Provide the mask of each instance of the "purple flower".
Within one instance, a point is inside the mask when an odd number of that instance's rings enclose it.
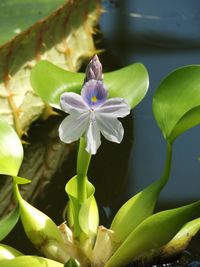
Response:
[[[124,130],[122,124],[117,118],[120,117],[124,117],[130,113],[130,106],[124,99],[120,98],[113,98],[107,99],[108,93],[102,81],[94,79],[91,79],[85,83],[83,87],[80,95],[73,93],[69,93],[67,92],[62,94],[60,102],[61,103],[61,107],[65,112],[69,114],[62,122],[59,128],[59,135],[61,140],[66,143],[70,143],[77,140],[82,136],[85,136],[86,140],[86,149],[88,153],[92,154],[96,154],[97,150],[101,143],[101,134],[108,140],[113,142],[120,143],[122,140],[124,134]]]

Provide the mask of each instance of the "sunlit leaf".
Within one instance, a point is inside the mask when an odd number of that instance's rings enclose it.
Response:
[[[172,142],[177,136],[185,131],[190,128],[200,123],[199,117],[200,115],[200,65],[195,65],[193,66],[188,66],[178,69],[173,72],[163,80],[157,90],[153,99],[153,107],[154,115],[158,125],[161,129],[163,134],[166,139]]]
[[[105,73],[104,75],[105,83],[107,87],[109,90],[109,96],[112,97],[121,97],[127,99],[127,100],[130,104],[132,108],[134,107],[143,99],[147,92],[149,84],[148,72],[147,71],[143,64],[139,63],[135,63],[127,66],[121,69],[111,72]]]
[[[187,130],[191,128],[200,124],[200,106],[197,106],[189,111],[184,115],[183,116],[178,122],[175,127],[172,131],[169,137],[169,141],[173,142],[179,135],[183,133]]]
[[[66,187],[66,191],[69,197],[70,201],[70,206],[73,217],[73,224],[80,227],[80,228],[87,236],[92,234],[96,234],[98,225],[98,211],[94,197],[94,194],[95,190],[92,184],[88,181],[87,182],[87,196],[86,200],[82,203],[80,203],[80,201],[78,197],[77,184],[77,176],[75,176],[67,183]],[[81,233],[74,233],[78,235]],[[74,225],[70,225],[71,227]]]
[[[64,265],[56,261],[55,261],[41,257],[33,256],[22,256],[9,260],[5,260],[1,262],[0,263],[0,267],[28,267],[32,266],[37,267],[64,267]]]
[[[37,248],[39,247],[41,252],[48,258],[57,259],[58,256],[60,261],[66,262],[69,258],[66,247],[64,245],[64,241],[60,232],[57,226],[48,216],[31,205],[22,198],[19,191],[17,184],[14,184],[14,192],[17,199],[19,203],[20,209],[20,217],[26,234],[30,240]],[[60,255],[58,255],[57,251],[60,251]],[[51,249],[51,245],[53,248],[55,249]]]
[[[80,266],[74,259],[70,259],[64,266],[65,267],[79,267]]]
[[[14,37],[18,34],[24,31],[39,20],[48,15],[60,6],[64,4],[65,0],[34,0],[36,1],[28,0],[11,0],[7,1],[0,1],[0,26],[1,24],[0,33],[0,46],[4,43]]]
[[[131,233],[114,254],[106,264],[105,267],[119,267],[124,265],[135,259],[141,255],[141,254],[161,247],[168,243],[177,233],[183,225],[195,217],[196,214],[200,212],[200,201],[191,204],[180,208],[160,212],[149,217],[145,220]]]
[[[122,243],[127,237],[143,220],[152,215],[156,202],[161,191],[167,182],[169,177],[170,171],[172,151],[172,148],[170,144],[167,144],[167,153],[165,170],[162,177],[158,180],[153,183],[142,191],[138,193],[126,202],[119,210],[115,216],[112,222],[111,226],[111,230],[113,230],[115,234],[117,239]]]
[[[8,125],[5,121],[1,120],[0,121],[0,174],[15,176],[17,175],[23,159],[23,150],[20,139],[19,138],[11,126]]]
[[[23,254],[17,250],[9,246],[2,244],[0,244],[0,264],[1,262],[2,261],[8,259],[9,259],[9,260],[19,256],[22,256]]]
[[[185,224],[181,229],[170,242],[165,245],[165,246],[161,248],[160,254],[165,258],[173,256],[180,253],[187,248],[188,245],[192,238],[192,237],[196,235],[200,229],[200,218],[197,218]]]
[[[146,252],[141,254],[137,260],[149,263],[149,262],[162,261],[169,261],[170,259],[174,259],[174,258],[182,253],[187,247],[192,238],[200,229],[200,219],[198,218],[197,218],[185,224],[171,240],[165,245],[160,248]]]
[[[7,215],[7,216],[0,220],[0,241],[2,240],[9,234],[16,224],[19,218],[19,206],[17,206],[14,210]]]
[[[4,119],[11,125],[12,125],[20,136],[29,128],[30,124],[44,112],[45,106],[43,102],[33,91],[30,84],[30,73],[32,68],[39,59],[47,59],[57,65],[72,71],[78,71],[85,58],[90,58],[96,51],[93,40],[94,28],[98,21],[100,13],[100,4],[98,0],[88,0],[86,5],[84,1],[76,0],[72,1],[68,0],[37,0],[33,1],[29,0],[10,0],[6,1],[2,0],[0,3],[0,96],[0,117]]]
[[[71,72],[65,70],[60,68],[53,64],[47,61],[39,61],[36,65],[31,72],[31,84],[34,90],[41,99],[52,106],[60,109],[60,95],[64,92],[71,91],[76,92],[80,92],[81,87],[83,83],[84,78],[84,74]]]
[[[69,91],[79,93],[83,84],[85,74],[81,73],[75,73],[63,70],[54,65],[47,61],[40,61],[33,69],[31,75],[31,83],[33,88],[38,95],[46,102],[55,107],[60,109],[60,95],[64,92]],[[104,78],[105,84],[109,91],[109,97],[122,97],[128,100],[132,108],[138,104],[142,100],[146,93],[148,88],[148,75],[147,71],[143,65],[139,63],[136,63],[115,71],[104,74]],[[48,83],[46,82],[48,79]]]
[[[20,185],[21,183],[21,185],[30,183],[32,181],[30,180],[29,179],[17,176],[14,176],[13,179],[15,183]]]

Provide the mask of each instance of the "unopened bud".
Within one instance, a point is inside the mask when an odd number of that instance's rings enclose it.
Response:
[[[86,75],[85,82],[86,82],[92,79],[97,80],[103,80],[102,69],[102,64],[101,64],[97,55],[95,55],[91,60],[87,66],[86,69]]]

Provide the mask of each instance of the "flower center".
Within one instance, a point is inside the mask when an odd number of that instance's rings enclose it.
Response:
[[[97,98],[95,94],[94,96],[91,97],[91,101],[92,103],[96,103],[97,102]]]

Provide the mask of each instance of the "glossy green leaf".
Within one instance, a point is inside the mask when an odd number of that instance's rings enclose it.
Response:
[[[200,123],[199,117],[200,115],[200,65],[195,65],[193,66],[188,66],[178,69],[173,72],[163,80],[157,90],[153,99],[153,109],[154,115],[158,125],[162,131],[165,138],[171,142],[173,142],[176,137],[188,129]]]
[[[120,209],[115,216],[112,222],[111,226],[111,230],[113,230],[118,241],[123,242],[127,237],[143,220],[152,215],[156,202],[161,191],[167,182],[169,177],[171,163],[172,149],[171,145],[167,143],[167,153],[165,170],[163,176],[158,180],[153,183],[142,191],[138,193],[126,202]]]
[[[168,138],[170,142],[173,142],[179,135],[183,133],[187,130],[191,128],[200,124],[200,106],[197,106],[189,111],[184,115],[183,116],[178,122]]]
[[[45,102],[56,108],[60,109],[60,95],[64,92],[68,91],[79,92],[83,82],[84,78],[84,74],[71,72],[65,70],[60,68],[53,64],[47,61],[39,61],[36,65],[31,72],[31,83],[32,87],[39,97]]]
[[[197,218],[185,224],[172,239],[165,245],[158,249],[149,251],[145,253],[141,254],[137,260],[141,261],[145,263],[145,262],[150,263],[148,262],[163,261],[169,261],[170,259],[174,259],[174,258],[182,253],[187,247],[192,238],[200,229],[200,218]]]
[[[10,260],[5,260],[1,262],[0,263],[0,267],[64,267],[64,265],[56,261],[55,261],[41,257],[33,256],[21,256]]]
[[[139,63],[135,63],[127,66],[121,69],[111,72],[106,73],[104,74],[104,78],[105,84],[109,90],[109,96],[112,97],[121,97],[127,99],[133,109],[142,99],[143,99],[147,92],[149,86],[149,82],[148,73],[146,69],[143,64]]]
[[[2,244],[0,244],[0,262],[4,260],[10,259],[9,260],[19,256],[22,256],[23,254],[17,250],[9,246]]]
[[[32,69],[31,76],[31,83],[33,88],[38,95],[46,102],[55,107],[60,109],[60,95],[64,92],[70,91],[80,93],[81,88],[84,80],[85,74],[81,73],[75,73],[63,70],[54,65],[47,61],[41,61]],[[148,75],[147,71],[143,65],[139,63],[136,63],[115,71],[104,74],[104,81],[109,91],[109,97],[122,97],[128,100],[132,108],[134,107],[142,100],[146,93],[148,88]]]
[[[166,244],[174,237],[184,224],[194,218],[195,214],[200,213],[200,201],[191,204],[180,208],[160,212],[149,217],[145,220],[131,233],[105,265],[105,267],[117,267],[122,266],[137,258],[143,253],[156,249],[160,248]]]
[[[46,257],[57,260],[61,262],[65,262],[70,259],[67,253],[67,248],[64,243],[61,233],[58,228],[56,224],[45,214],[34,207],[24,200],[21,196],[17,184],[14,184],[14,193],[19,203],[20,209],[20,217],[26,234],[32,243],[38,248],[40,248],[40,250]]]
[[[64,266],[65,267],[79,267],[80,266],[74,259],[70,259]]]
[[[27,184],[31,182],[31,180],[29,180],[29,179],[17,176],[13,176],[13,179],[15,183],[20,185],[21,184],[22,185]]]
[[[23,148],[20,140],[15,132],[12,127],[8,125],[5,121],[1,120],[0,121],[0,174],[15,176],[17,175],[21,165],[23,158]]]
[[[28,28],[39,20],[48,15],[66,1],[62,0],[34,0],[36,1],[28,0],[11,0],[7,1],[3,0],[0,3],[0,45],[22,32]]]
[[[98,0],[88,0],[86,5],[84,1],[76,0],[37,0],[33,1],[29,0],[1,0],[0,3],[0,96],[0,117],[13,126],[20,137],[27,131],[31,123],[39,117],[46,111],[44,102],[33,92],[30,82],[30,73],[32,68],[38,60],[47,59],[55,64],[66,69],[73,71],[77,71],[80,67],[85,59],[91,57],[96,51],[93,40],[94,27],[97,25],[100,13],[100,5]]]
[[[18,221],[19,217],[19,206],[15,206],[17,207],[5,217],[4,218],[0,220],[0,241],[4,239],[11,231],[14,227]]]
[[[170,242],[165,245],[165,246],[161,248],[160,254],[164,256],[161,256],[166,258],[168,257],[171,257],[180,253],[187,248],[188,245],[192,238],[193,237],[197,234],[200,229],[200,218],[197,218],[185,224],[181,229]]]
[[[87,182],[87,196],[86,200],[82,203],[81,204],[79,199],[78,199],[77,182],[77,176],[74,176],[66,185],[66,191],[69,197],[70,201],[70,206],[73,218],[73,222],[71,222],[75,225],[79,225],[80,229],[87,235],[85,236],[96,234],[99,220],[98,214],[98,210],[95,199],[94,198],[94,194],[95,190],[93,185],[88,181]],[[73,224],[69,226],[73,227]],[[79,233],[76,234],[79,235]]]

